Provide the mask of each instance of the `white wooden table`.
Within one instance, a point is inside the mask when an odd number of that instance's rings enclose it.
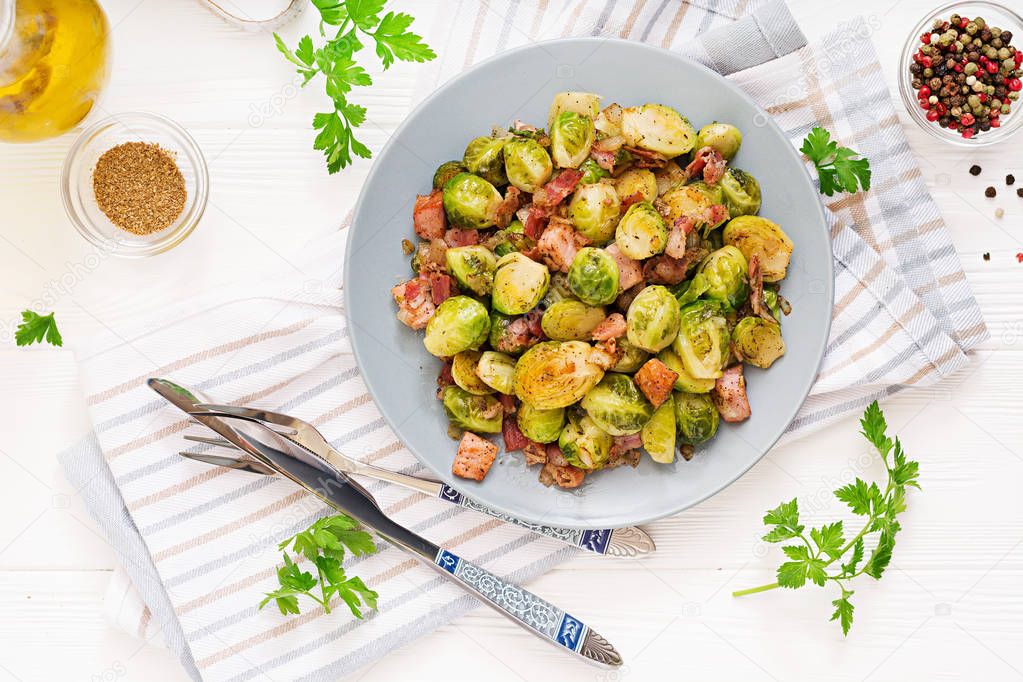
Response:
[[[1023,676],[1023,494],[1023,268],[1014,255],[1023,249],[1023,201],[1003,187],[1010,170],[1023,179],[1020,145],[968,155],[933,144],[906,119],[906,131],[951,230],[992,334],[971,367],[935,388],[907,393],[883,405],[910,453],[922,462],[924,493],[913,494],[891,570],[880,584],[864,578],[856,590],[856,624],[847,640],[828,619],[832,594],[823,590],[779,591],[735,600],[730,591],[771,581],[780,553],[759,540],[762,511],[796,495],[816,519],[842,513],[829,492],[853,475],[880,476],[878,466],[863,466],[864,448],[852,417],[829,431],[772,452],[744,478],[708,502],[648,528],[658,543],[656,557],[626,564],[579,556],[530,586],[598,625],[626,656],[626,667],[610,674],[577,664],[481,609],[360,672],[358,679],[618,680],[677,679],[1007,679]],[[191,0],[102,0],[114,27],[114,72],[101,104],[104,111],[154,110],[185,124],[205,149],[214,179],[208,213],[196,233],[169,254],[141,262],[107,259],[90,268],[83,258],[90,251],[64,216],[56,190],[61,162],[75,135],[30,146],[0,146],[0,325],[6,341],[0,353],[0,405],[4,413],[0,457],[0,680],[182,680],[186,677],[166,650],[110,629],[101,615],[101,599],[116,558],[61,475],[55,454],[84,436],[88,427],[72,351],[16,348],[8,342],[20,310],[40,299],[56,309],[68,345],[103,328],[114,332],[131,316],[252,272],[279,269],[310,238],[338,227],[368,169],[365,162],[330,178],[310,145],[309,116],[322,98],[322,90],[281,98],[287,70],[268,37],[237,32]],[[845,3],[791,0],[793,10],[811,40],[857,12],[881,18],[875,39],[891,84],[905,32],[936,0],[867,0]],[[361,97],[373,119],[364,136],[376,151],[407,113],[416,71],[399,65]],[[405,2],[429,42],[439,16],[440,0]],[[259,127],[249,126],[249,115],[275,108]],[[988,183],[1003,189],[994,202],[982,196]],[[974,161],[985,167],[982,179],[966,174]],[[1007,209],[1003,220],[993,218],[996,205]]]

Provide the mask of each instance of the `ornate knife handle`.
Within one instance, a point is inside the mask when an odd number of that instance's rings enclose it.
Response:
[[[521,587],[508,582],[442,548],[438,551],[434,562],[439,569],[448,573],[469,591],[492,607],[501,611],[520,626],[589,661],[605,667],[619,667],[622,663],[621,656],[607,640],[584,623],[561,609]]]
[[[628,527],[617,529],[570,529],[530,523],[485,506],[446,485],[441,485],[438,498],[456,504],[464,508],[479,512],[531,531],[600,555],[622,558],[634,558],[653,552],[655,548],[653,541],[646,532],[636,527]]]

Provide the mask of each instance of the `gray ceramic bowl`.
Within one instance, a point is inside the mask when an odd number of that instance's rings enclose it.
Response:
[[[814,380],[828,339],[833,299],[833,274],[830,241],[819,196],[791,142],[748,96],[716,73],[669,52],[633,42],[582,38],[540,43],[493,57],[443,86],[411,114],[375,160],[357,206],[345,256],[345,296],[351,338],[361,373],[385,419],[410,450],[442,480],[490,506],[527,521],[576,528],[632,525],[677,513],[711,496],[737,479],[764,455],[795,417]],[[543,124],[553,95],[564,90],[592,91],[624,106],[657,101],[677,108],[698,127],[715,120],[731,122],[742,130],[745,142],[733,164],[755,174],[763,188],[762,215],[780,223],[795,243],[795,252],[782,291],[794,308],[783,324],[788,353],[768,371],[747,371],[752,417],[740,425],[722,425],[716,438],[701,449],[692,461],[660,466],[645,456],[637,469],[621,468],[592,475],[576,492],[545,488],[537,481],[538,469],[525,467],[520,453],[502,454],[481,484],[456,478],[449,471],[457,445],[447,434],[447,420],[435,393],[439,362],[424,350],[422,337],[397,321],[389,288],[411,275],[408,259],[401,251],[400,240],[413,237],[411,214],[416,193],[429,193],[433,170],[444,160],[460,159],[468,140],[517,119]]]

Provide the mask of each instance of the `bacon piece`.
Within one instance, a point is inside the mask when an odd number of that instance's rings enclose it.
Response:
[[[538,132],[539,129],[534,126],[516,118],[513,122],[512,126],[515,131],[524,132]]]
[[[565,489],[571,489],[579,487],[583,482],[586,475],[585,471],[571,465],[559,466],[547,462],[541,471],[540,476],[540,481],[545,485],[549,485],[553,484]]]
[[[725,172],[727,162],[717,150],[709,146],[705,146],[697,151],[694,155],[693,160],[685,169],[688,178],[692,178],[702,173],[703,180],[712,186],[720,181]]]
[[[669,219],[672,212],[671,207],[660,197],[656,197],[652,203],[655,209],[665,220]]]
[[[726,369],[721,377],[716,380],[715,387],[709,392],[713,402],[723,420],[727,422],[740,422],[750,417],[751,413],[746,390],[746,384],[743,372],[743,365],[739,364]]]
[[[675,222],[669,234],[665,250],[665,254],[673,258],[682,259],[685,255],[687,244],[687,236],[691,233],[694,228],[694,221],[688,216],[681,216]]]
[[[537,244],[538,249],[546,264],[554,270],[567,273],[572,262],[580,248],[590,243],[588,239],[574,229],[569,221],[556,217],[552,217],[547,228],[540,237]]]
[[[508,226],[520,207],[522,192],[517,188],[510,185],[506,191],[504,199],[498,206],[495,215],[495,223],[498,228],[502,229]]]
[[[679,449],[680,454],[682,458],[686,461],[691,461],[695,454],[695,447],[690,444],[682,444]]]
[[[591,149],[590,156],[600,167],[606,170],[610,173],[614,173],[616,164],[618,159],[618,152],[614,151],[601,151],[597,149]]]
[[[534,204],[528,208],[525,219],[523,221],[525,235],[535,240],[539,239],[546,228],[550,217],[550,211]]]
[[[452,361],[450,360],[444,362],[437,378],[437,398],[442,400],[445,387],[455,384],[452,373]]]
[[[643,275],[646,282],[652,284],[675,285],[685,280],[688,267],[686,259],[678,259],[662,253],[645,261],[643,268]]]
[[[623,147],[633,156],[636,167],[641,168],[662,168],[667,164],[668,158],[662,154],[652,151],[630,146]]]
[[[616,308],[623,313],[627,313],[628,309],[635,298],[647,285],[640,280],[640,283],[630,288],[623,291],[619,296],[614,303],[615,308]],[[640,278],[642,281],[642,274]]]
[[[524,446],[523,450],[525,457],[526,465],[531,466],[537,464],[547,464],[547,459],[546,448],[545,444],[533,441],[529,441],[527,445]]]
[[[479,243],[479,234],[477,230],[473,229],[450,228],[444,234],[444,241],[451,248],[465,246],[474,245]]]
[[[494,349],[501,352],[517,352],[522,348],[529,348],[545,338],[539,323],[543,313],[536,310],[511,321],[505,329]]]
[[[608,460],[602,468],[605,470],[614,468],[620,466],[628,465],[634,468],[639,464],[641,457],[641,453],[639,449],[634,448],[618,453],[614,452],[614,446],[613,446]]]
[[[655,358],[651,358],[635,373],[634,380],[641,391],[654,406],[658,407],[665,402],[670,395],[679,374],[669,368],[662,362]]]
[[[643,281],[643,273],[641,263],[626,256],[622,253],[616,243],[612,243],[604,249],[614,260],[619,269],[619,286],[623,291],[630,289]]]
[[[446,299],[457,293],[457,286],[453,278],[449,275],[437,273],[431,273],[427,276],[431,289],[431,298],[435,306],[439,306]]]
[[[427,274],[433,272],[443,273],[447,271],[446,255],[446,251],[448,247],[444,240],[440,238],[436,238],[429,241],[420,242],[417,248],[420,274]]]
[[[748,272],[750,288],[750,306],[753,313],[762,318],[773,323],[778,323],[767,306],[765,301],[762,274],[759,257],[756,253],[750,256]]]
[[[399,307],[397,318],[412,329],[419,330],[424,328],[432,317],[436,309],[431,297],[431,288],[428,281],[423,276],[397,285],[391,289],[391,293]]]
[[[414,230],[419,237],[429,240],[443,237],[447,224],[446,217],[443,206],[442,190],[435,190],[428,195],[418,195],[415,201],[413,213]]]
[[[482,481],[488,472],[495,459],[498,452],[497,445],[471,432],[465,432],[462,438],[452,465],[452,473],[457,476],[478,481]]]
[[[632,204],[638,203],[644,200],[644,195],[642,191],[636,191],[621,199],[620,204],[620,210],[623,214]]]
[[[610,458],[618,458],[631,451],[636,450],[642,447],[642,441],[641,436],[639,433],[630,435],[614,437],[610,453]]]
[[[615,338],[611,338],[597,342],[587,356],[587,361],[607,371],[611,369],[620,361],[624,351],[619,347]]]
[[[542,322],[543,312],[539,310],[534,309],[522,317],[527,326],[526,329],[532,335],[538,338],[544,337],[544,333],[542,329]]]
[[[709,225],[718,225],[730,219],[730,215],[726,206],[722,204],[715,204],[705,209],[703,216],[703,221]]]
[[[542,208],[554,208],[573,192],[583,176],[581,171],[574,169],[563,169],[559,174],[536,192],[533,196],[533,204]]]
[[[605,318],[592,332],[592,338],[596,341],[602,341],[619,338],[625,335],[627,330],[627,324],[623,315],[619,313],[612,313]]]
[[[531,441],[523,435],[518,426],[516,418],[510,414],[506,414],[503,421],[502,432],[506,452],[511,452],[521,450],[527,446]]]

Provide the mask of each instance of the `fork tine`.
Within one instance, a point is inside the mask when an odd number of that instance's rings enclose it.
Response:
[[[190,435],[191,434],[185,434],[183,439],[190,441],[233,450],[238,450],[237,446],[234,445],[225,439]]]
[[[235,415],[242,417],[247,417],[290,429],[292,433],[287,435],[294,435],[299,421],[291,416],[264,409],[257,409],[239,406],[220,404],[209,404],[201,403],[196,406],[201,409]]]

